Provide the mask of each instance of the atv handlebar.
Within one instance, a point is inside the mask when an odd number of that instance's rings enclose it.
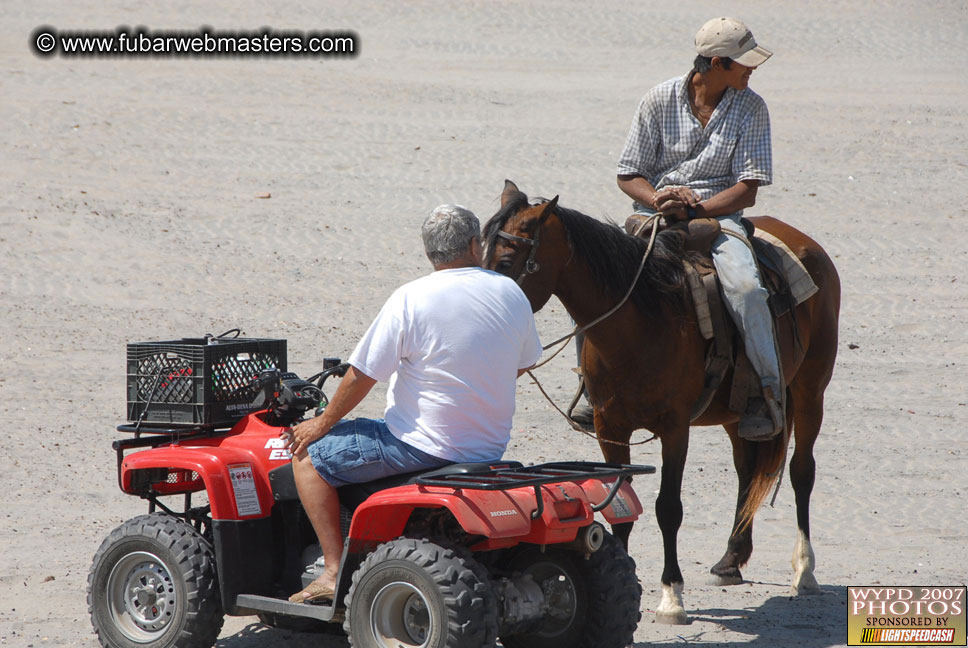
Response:
[[[348,363],[341,363],[340,358],[324,358],[324,370],[308,378],[307,382],[317,381],[317,387],[321,390],[326,380],[331,376],[344,377],[351,365]]]
[[[263,370],[250,384],[250,389],[259,393],[252,405],[268,409],[271,423],[277,425],[289,425],[302,417],[305,412],[315,407],[315,415],[319,415],[329,402],[328,398],[322,388],[326,380],[332,376],[343,377],[351,366],[347,363],[342,363],[339,358],[324,358],[324,370],[305,380],[301,379],[294,373],[288,372],[284,373],[274,368]]]

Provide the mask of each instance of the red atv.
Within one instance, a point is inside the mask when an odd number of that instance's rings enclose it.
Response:
[[[498,637],[506,647],[578,647],[619,648],[630,644],[640,616],[640,588],[632,558],[593,516],[599,511],[610,524],[634,521],[643,510],[629,482],[631,475],[653,473],[654,467],[566,461],[525,467],[516,462],[461,464],[340,489],[346,539],[334,601],[320,605],[288,602],[287,597],[313,580],[320,550],[294,485],[289,454],[279,433],[326,400],[321,388],[328,376],[345,374],[347,365],[334,361],[312,383],[275,369],[265,369],[253,383],[258,408],[227,430],[216,425],[179,426],[138,423],[118,426],[130,436],[115,442],[120,490],[149,500],[148,511],[114,529],[97,550],[88,580],[88,603],[94,629],[103,647],[206,648],[214,645],[226,615],[257,615],[265,624],[290,626],[299,621],[340,623],[355,647],[422,647],[493,646]],[[208,503],[193,502],[193,494],[204,492]],[[178,495],[181,505],[162,498]]]

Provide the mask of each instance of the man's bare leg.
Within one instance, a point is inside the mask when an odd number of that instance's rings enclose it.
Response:
[[[343,542],[339,525],[339,502],[336,490],[317,473],[307,452],[303,449],[299,454],[295,455],[292,460],[294,479],[302,504],[310,520],[318,538],[323,554],[325,563],[324,572],[313,582],[334,590],[343,548]]]

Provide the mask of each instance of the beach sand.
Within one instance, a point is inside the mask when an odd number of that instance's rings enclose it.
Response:
[[[747,214],[772,214],[810,234],[830,252],[843,282],[839,356],[816,453],[817,477],[810,513],[821,595],[790,599],[790,560],[797,528],[790,484],[756,516],[753,555],[741,586],[711,586],[707,572],[725,549],[736,494],[728,438],[720,428],[694,428],[682,493],[685,514],[678,541],[689,626],[654,624],[663,552],[651,508],[659,477],[635,480],[646,510],[632,534],[631,550],[644,591],[636,645],[677,644],[828,647],[845,644],[848,585],[956,585],[968,580],[965,498],[968,493],[968,290],[965,224],[968,162],[963,112],[968,88],[958,67],[968,43],[968,11],[961,2],[706,3],[408,2],[161,3],[81,0],[5,6],[0,47],[0,433],[0,535],[0,646],[96,646],[84,596],[92,555],[111,528],[146,510],[146,503],[118,491],[112,442],[125,415],[124,344],[241,329],[251,336],[288,338],[290,368],[308,376],[329,356],[346,357],[387,296],[399,284],[429,271],[417,232],[426,211],[445,201],[467,205],[484,220],[495,212],[505,177],[531,196],[560,196],[560,203],[602,219],[624,220],[631,206],[615,185],[614,170],[636,103],[650,86],[690,69],[694,31],[714,15],[738,15],[776,55],[751,77],[772,112],[775,181]],[[39,58],[29,47],[30,33],[44,23],[62,30],[144,25],[152,29],[349,29],[358,32],[360,52],[356,58]],[[597,443],[570,430],[527,380],[521,379],[509,457],[526,462],[600,459]],[[247,617],[227,619],[218,645],[224,648],[346,646],[346,638],[269,629]],[[570,351],[539,372],[557,402],[570,398],[575,382]],[[567,314],[554,299],[537,317],[543,340],[552,340],[570,329]],[[377,389],[358,410],[361,415],[380,416],[384,391]],[[633,462],[660,464],[656,442],[634,450]]]

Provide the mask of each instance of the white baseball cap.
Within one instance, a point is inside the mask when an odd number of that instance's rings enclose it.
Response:
[[[703,25],[695,36],[695,43],[698,54],[707,57],[727,57],[742,65],[749,67],[757,67],[763,63],[772,56],[772,52],[764,47],[758,46],[749,28],[741,21],[734,18],[723,17],[710,20]]]

